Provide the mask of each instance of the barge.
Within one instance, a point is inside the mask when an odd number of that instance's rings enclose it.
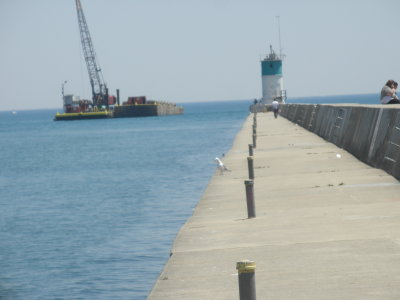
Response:
[[[110,96],[109,99],[108,107],[100,108],[94,106],[90,100],[81,100],[77,97],[73,95],[67,95],[63,96],[64,104],[64,112],[62,113],[57,112],[54,118],[55,121],[79,120],[90,119],[122,118],[139,117],[159,116],[170,115],[179,115],[183,113],[183,107],[175,105],[177,104],[162,101],[146,100],[146,96],[134,97],[129,97],[128,100],[121,105],[119,103],[119,91],[117,91],[118,97]]]

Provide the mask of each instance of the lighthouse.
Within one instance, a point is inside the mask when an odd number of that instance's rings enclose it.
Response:
[[[283,57],[282,55],[277,55],[273,50],[271,45],[270,47],[270,54],[266,56],[266,58],[261,61],[262,81],[262,98],[260,102],[266,105],[270,105],[275,99],[279,102],[284,103],[286,99],[286,90],[283,89],[282,61]]]

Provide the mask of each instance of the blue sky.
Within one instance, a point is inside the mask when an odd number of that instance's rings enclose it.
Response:
[[[399,26],[400,0],[371,0],[299,1],[232,0],[81,0],[100,65],[111,93],[115,94],[115,89],[120,88],[122,101],[129,96],[145,95],[149,98],[174,102],[183,102],[250,99],[261,97],[260,59],[268,53],[270,44],[279,52],[278,25],[276,16],[280,16],[282,52],[286,55],[283,67],[284,85],[289,97],[374,93],[378,93],[386,80],[392,78],[399,81]],[[51,108],[62,107],[61,84],[66,79],[65,91],[90,99],[90,86],[81,47],[74,0],[0,0],[0,87],[1,93],[0,110]]]

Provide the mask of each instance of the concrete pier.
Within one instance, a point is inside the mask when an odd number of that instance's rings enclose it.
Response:
[[[249,144],[252,140],[252,114],[247,118],[224,162],[232,171],[220,175],[216,172],[195,210],[193,215],[181,229],[171,250],[171,256],[148,298],[152,300],[179,299],[239,299],[238,276],[235,263],[242,260],[251,260],[257,264],[256,289],[257,299],[400,299],[400,183],[394,177],[359,160],[351,154],[298,125],[280,117],[276,120],[272,113],[257,113],[257,146],[254,150],[254,189],[257,211],[257,218],[247,218],[246,195],[243,182],[248,179],[247,157]]]
[[[400,107],[396,105],[360,105],[354,104],[318,105],[296,104],[289,104],[282,107],[281,114],[291,121],[316,134],[328,141],[348,151],[362,161],[367,163],[375,167],[380,168],[399,179],[400,177]]]

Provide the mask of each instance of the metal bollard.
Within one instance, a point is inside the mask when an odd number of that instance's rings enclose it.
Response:
[[[255,218],[256,216],[255,208],[254,193],[254,185],[253,180],[245,180],[244,183],[245,183],[246,193],[247,210],[248,214],[248,218]]]
[[[244,260],[237,262],[236,268],[238,271],[239,290],[240,300],[256,300],[256,296],[255,275],[255,271],[256,265],[254,261]]]
[[[247,145],[249,146],[249,156],[253,156],[253,145],[251,144]]]
[[[256,138],[257,138],[256,134],[254,134],[252,135],[253,143],[253,148],[256,148]]]
[[[252,126],[253,132],[253,134],[256,134],[256,126],[254,123]]]
[[[254,179],[254,161],[252,156],[248,156],[250,157],[247,157],[248,163],[248,167],[249,179]]]

